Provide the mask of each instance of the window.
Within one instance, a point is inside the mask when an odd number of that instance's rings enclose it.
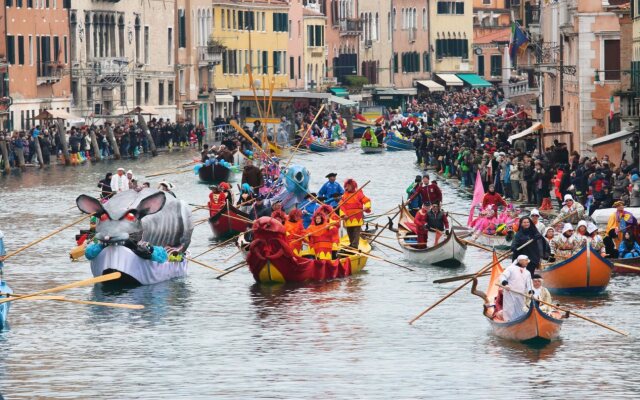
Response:
[[[268,74],[268,65],[269,67],[268,58],[268,53],[267,51],[263,51],[262,54],[262,73],[264,74]]]
[[[185,74],[183,69],[180,69],[179,72],[179,88],[180,94],[184,94],[186,90],[185,89]]]
[[[221,26],[222,30],[226,30],[225,11],[223,8],[221,11]]]
[[[178,17],[179,39],[179,47],[182,48],[186,48],[186,23],[185,10],[183,9],[179,9],[178,12]]]
[[[604,40],[604,80],[620,80],[621,73],[620,72],[621,67],[620,58],[620,42],[619,38],[614,40]]]
[[[430,53],[426,52],[424,52],[423,55],[423,71],[425,72],[429,72],[431,71],[430,64]]]
[[[425,8],[423,8],[422,19],[422,27],[424,31],[427,31],[428,29],[428,16],[427,9]]]
[[[284,13],[273,13],[273,31],[276,32],[288,32],[288,14]]]
[[[301,79],[301,73],[302,67],[301,60],[301,56],[298,56],[298,79]]]
[[[289,57],[289,77],[291,80],[295,79],[295,70],[294,72],[295,66],[295,58],[293,57]]]
[[[436,57],[439,59],[446,57],[460,57],[464,59],[468,59],[468,39],[436,39]]]
[[[290,20],[288,20],[288,25],[289,39],[291,39],[292,27],[292,21]],[[298,22],[300,22],[299,20]]]
[[[120,103],[122,106],[126,106],[127,104],[127,89],[126,84],[121,84],[120,87]]]
[[[14,36],[10,35],[6,35],[6,42],[7,60],[9,64],[15,64],[15,41]],[[10,3],[6,5],[10,6]]]
[[[420,60],[419,62],[420,57],[417,52],[407,52],[402,54],[402,71],[405,73],[411,73],[420,72]]]
[[[485,60],[484,55],[478,55],[477,58],[477,67],[478,75],[482,77],[486,76],[485,75]]]
[[[232,13],[232,28],[235,30],[237,30],[237,23],[236,14],[236,10],[233,10]]]
[[[502,56],[500,55],[492,55],[491,58],[491,70],[490,72],[491,76],[502,76]]]
[[[20,65],[24,65],[25,60],[24,45],[24,36],[18,36],[18,64]]]
[[[66,65],[68,62],[68,52],[67,48],[68,44],[68,39],[66,35],[65,37],[64,35],[63,40],[64,57],[63,60]]]
[[[29,65],[33,66],[33,36],[29,36],[28,39],[28,51],[29,61]]]
[[[244,17],[245,16],[245,12],[243,11],[238,11],[238,28],[239,30],[243,30],[248,27],[246,27]]]
[[[150,63],[149,44],[149,27],[145,25],[144,30],[144,56],[145,64],[149,64]]]
[[[144,101],[146,106],[149,102],[150,98],[150,83],[148,82],[144,82]]]
[[[281,74],[282,72],[281,67],[281,58],[282,52],[280,51],[275,51],[274,50],[273,55],[274,74]]]
[[[134,105],[138,106],[141,105],[142,93],[142,84],[141,80],[136,80],[135,85],[135,96],[136,104]]]
[[[324,25],[307,25],[307,45],[311,47],[324,47]]]
[[[136,62],[140,62],[141,49],[140,44],[140,22],[139,18],[136,18],[135,23],[135,44]],[[96,29],[94,29],[94,34],[96,31]]]
[[[168,104],[171,105],[174,103],[174,85],[173,81],[168,81],[167,87],[168,97]]]
[[[168,60],[167,58],[168,65],[172,65],[173,63],[173,56],[172,52],[173,46],[173,32],[171,27],[169,27],[167,31],[167,38],[168,42],[167,47],[167,54]]]
[[[16,7],[21,8],[23,5],[23,0],[16,0]]]
[[[398,73],[399,69],[398,60],[398,53],[394,53],[393,56],[393,71],[394,73]]]
[[[8,7],[12,7],[13,5],[13,0],[5,0],[5,6]]]
[[[164,81],[159,81],[158,86],[158,105],[164,105],[164,94],[165,96],[164,89]]]
[[[441,14],[444,15],[449,14],[462,15],[465,13],[464,6],[464,1],[437,1],[437,14]]]
[[[27,8],[32,8],[33,6],[33,0],[27,0]]]
[[[53,59],[56,63],[59,62],[59,55],[60,51],[59,42],[59,38],[58,36],[54,36],[53,39]]]

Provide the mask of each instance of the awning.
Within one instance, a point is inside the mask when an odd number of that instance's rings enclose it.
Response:
[[[350,94],[349,97],[350,100],[355,101],[361,101],[363,100],[363,96],[360,94],[361,95]]]
[[[472,73],[466,74],[467,73],[463,74],[457,74],[457,76],[470,86],[475,88],[478,87],[492,87],[493,85],[478,75],[476,74],[470,74]]]
[[[43,110],[36,116],[32,119],[41,120],[59,119],[72,121],[73,120],[81,120],[82,118],[71,114],[63,110]]]
[[[329,100],[334,103],[338,104],[341,106],[349,107],[353,107],[357,105],[355,101],[336,96],[331,96]]]
[[[345,97],[346,98],[349,94],[349,93],[346,89],[338,87],[334,87],[329,89],[330,93],[334,95],[335,96],[341,97]]]
[[[412,96],[417,94],[417,89],[413,88],[408,88],[410,89],[381,89],[376,91],[374,95],[381,96]]]
[[[220,103],[230,103],[234,102],[234,97],[231,95],[226,94],[222,94],[220,95],[215,95],[215,102]]]
[[[523,138],[535,132],[536,131],[543,129],[543,127],[542,123],[536,122],[538,123],[535,123],[530,127],[516,134],[509,136],[507,140],[510,144],[511,143],[515,140]]]
[[[587,145],[592,146],[596,146],[605,144],[614,141],[622,140],[634,134],[636,132],[628,130],[625,128],[618,132],[608,135],[587,141]]]
[[[463,81],[454,74],[437,74],[435,75],[443,81],[444,81],[446,86],[463,86]]]
[[[431,92],[438,92],[443,91],[445,90],[444,86],[443,86],[432,80],[420,80],[422,81],[417,81],[417,83],[426,88]]]

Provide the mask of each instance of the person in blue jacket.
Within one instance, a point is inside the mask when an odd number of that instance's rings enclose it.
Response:
[[[633,234],[628,231],[624,233],[623,239],[620,244],[618,251],[619,253],[618,258],[631,258],[640,257],[640,245],[636,241]]]
[[[315,193],[310,193],[305,196],[305,199],[298,207],[302,212],[303,217],[302,218],[303,225],[306,230],[311,223],[312,217],[315,212],[320,206],[315,200],[316,196]]]
[[[326,175],[326,177],[328,180],[321,188],[318,193],[319,199],[334,208],[338,205],[338,201],[336,200],[344,194],[344,190],[342,186],[336,181],[337,174],[332,172]],[[339,194],[339,196],[335,196],[335,194]]]

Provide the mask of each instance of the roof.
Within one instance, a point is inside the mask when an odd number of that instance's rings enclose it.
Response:
[[[592,147],[605,144],[614,141],[618,141],[623,140],[630,136],[634,134],[633,127],[629,128],[626,127],[621,130],[615,133],[607,135],[594,139],[587,141],[587,145],[592,146]]]
[[[506,42],[510,41],[511,29],[510,27],[505,27],[491,32],[485,35],[473,39],[474,44],[491,44],[494,42]]]
[[[32,118],[39,120],[43,120],[60,119],[70,121],[76,121],[83,120],[81,117],[71,114],[63,110],[42,110],[38,115]]]

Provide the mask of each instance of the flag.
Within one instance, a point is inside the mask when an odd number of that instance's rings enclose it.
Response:
[[[610,107],[609,116],[609,120],[612,120],[614,116],[614,98],[612,94],[610,97]]]
[[[478,169],[474,186],[474,192],[469,216],[468,221],[468,226],[470,226],[473,220],[474,216],[474,212],[476,205],[481,205],[485,194],[481,177],[479,169]]]
[[[526,34],[520,26],[516,23],[512,21],[511,30],[511,39],[509,47],[509,51],[510,57],[512,64],[515,64],[517,58],[517,54],[523,52],[527,47],[529,43],[529,39]]]

